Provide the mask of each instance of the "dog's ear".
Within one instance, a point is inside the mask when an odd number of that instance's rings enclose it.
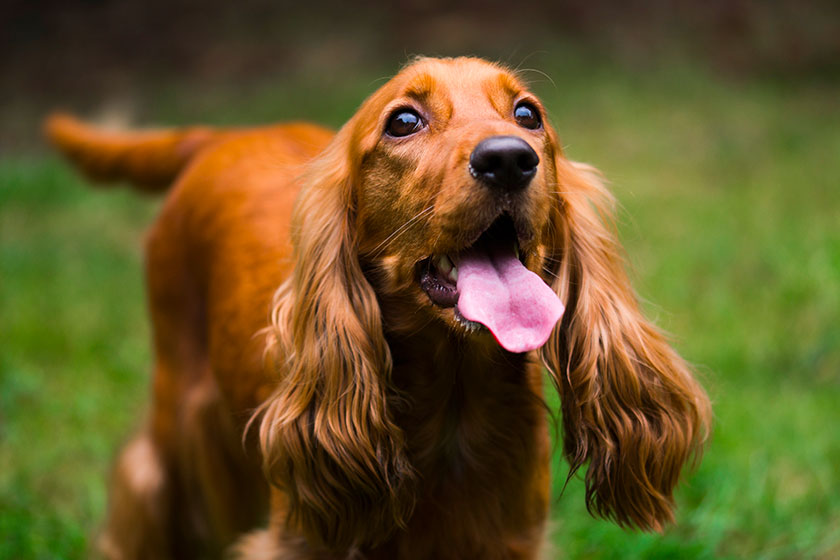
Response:
[[[661,530],[673,517],[673,491],[685,463],[697,457],[708,430],[710,407],[707,397],[680,356],[671,348],[661,333],[643,317],[625,272],[621,249],[616,240],[612,219],[614,202],[594,169],[557,156],[556,164],[560,202],[555,221],[557,276],[554,288],[566,305],[565,317],[542,351],[542,357],[561,396],[565,455],[571,466],[570,476],[587,462],[586,501],[590,513],[614,520],[622,526],[633,526],[646,530]]]
[[[354,209],[358,162],[352,151],[355,145],[353,120],[342,129],[323,155],[310,166],[292,221],[295,267],[292,277],[278,290],[269,341],[280,371],[279,387],[261,409],[260,439],[266,475],[288,495],[289,523],[308,537],[333,549],[378,542],[407,519],[413,506],[412,469],[405,456],[403,434],[393,421],[387,395],[392,360],[385,340],[377,297],[358,264]]]

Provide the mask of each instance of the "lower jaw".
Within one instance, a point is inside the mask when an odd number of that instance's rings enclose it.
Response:
[[[458,292],[456,287],[441,280],[434,269],[426,264],[421,270],[419,282],[421,288],[430,299],[432,303],[442,308],[446,308],[455,307],[458,300]]]
[[[453,308],[454,322],[468,333],[476,333],[480,331],[484,331],[488,332],[485,326],[480,323],[466,319],[460,312],[457,306],[458,296],[457,288],[445,284],[435,275],[434,271],[427,269],[421,276],[419,281],[422,289],[431,302],[437,307],[443,309]]]
[[[457,323],[467,331],[471,333],[480,331],[481,329],[488,330],[485,326],[480,323],[466,319],[460,312],[456,306],[454,309],[454,317]]]

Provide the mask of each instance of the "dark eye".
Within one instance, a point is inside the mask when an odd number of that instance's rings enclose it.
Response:
[[[386,128],[387,134],[394,137],[402,137],[410,135],[422,129],[425,125],[422,119],[414,110],[408,109],[399,109],[392,114],[388,121]]]
[[[514,108],[514,117],[517,123],[521,126],[532,130],[540,128],[541,124],[539,113],[534,106],[526,102],[521,102]]]

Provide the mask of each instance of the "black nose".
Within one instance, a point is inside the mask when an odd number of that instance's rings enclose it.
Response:
[[[535,175],[539,159],[538,155],[525,140],[515,136],[494,136],[481,141],[475,148],[470,157],[470,171],[473,176],[489,185],[507,190],[518,190],[524,188]]]

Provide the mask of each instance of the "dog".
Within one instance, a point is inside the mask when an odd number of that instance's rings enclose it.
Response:
[[[107,132],[58,113],[47,120],[48,138],[94,181],[127,181],[148,192],[169,192],[146,241],[146,272],[155,357],[150,410],[141,430],[123,449],[114,468],[99,549],[108,558],[182,558],[231,556],[266,559],[528,559],[541,554],[551,499],[549,413],[542,394],[545,371],[561,396],[562,449],[572,472],[584,469],[588,511],[627,527],[659,531],[673,518],[673,492],[685,464],[696,463],[709,429],[710,401],[685,363],[641,312],[627,277],[612,222],[613,200],[594,168],[568,160],[539,100],[511,70],[476,58],[418,58],[370,96],[338,132],[303,123],[239,129],[190,128],[139,132]]]

